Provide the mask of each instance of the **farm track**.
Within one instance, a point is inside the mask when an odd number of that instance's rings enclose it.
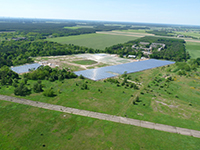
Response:
[[[175,133],[183,135],[192,136],[198,138],[200,138],[200,131],[183,128],[166,125],[160,124],[144,121],[134,119],[123,117],[95,112],[84,110],[83,110],[72,108],[56,105],[34,101],[24,99],[13,97],[2,95],[0,95],[0,100],[2,100],[17,103],[32,106],[45,109],[57,111],[72,114],[77,115],[94,118],[102,120],[112,121],[113,122],[131,125],[147,128],[152,129],[168,132]]]
[[[98,34],[102,34],[115,35],[128,36],[139,37],[143,37],[146,35],[134,34],[128,34],[121,32],[123,33],[115,32],[95,32]]]
[[[191,42],[200,43],[200,41],[198,40],[184,40],[187,42]]]

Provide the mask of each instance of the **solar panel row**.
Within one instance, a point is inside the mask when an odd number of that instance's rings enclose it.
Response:
[[[29,64],[15,67],[12,67],[11,70],[19,74],[21,73],[25,73],[30,71],[31,70],[35,70],[42,65],[39,65],[41,64],[35,63],[33,64]]]
[[[96,81],[100,80],[117,76],[117,74],[118,74],[122,75],[125,71],[128,73],[132,73],[141,71],[158,67],[168,65],[176,63],[174,62],[162,60],[150,59],[148,60],[142,61],[129,63],[117,65],[105,67],[94,69],[85,70],[81,71],[74,72],[75,74],[79,76],[82,75],[86,78]]]

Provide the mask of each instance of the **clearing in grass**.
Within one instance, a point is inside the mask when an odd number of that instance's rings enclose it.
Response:
[[[73,61],[73,63],[84,65],[89,65],[96,64],[98,62],[91,60],[81,60],[77,61]]]

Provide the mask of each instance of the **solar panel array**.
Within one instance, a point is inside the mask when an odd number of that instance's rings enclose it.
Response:
[[[29,72],[31,70],[35,70],[42,65],[39,65],[41,64],[35,63],[33,64],[29,64],[15,67],[12,67],[11,70],[19,74]]]
[[[123,64],[111,66],[103,67],[95,69],[92,69],[80,71],[74,72],[75,74],[79,76],[82,75],[86,78],[96,81],[108,78],[114,77],[118,75],[122,75],[125,71],[128,73],[132,73],[141,71],[154,68],[163,66],[173,64],[176,62],[167,61],[163,60],[149,59],[149,60],[134,62]]]

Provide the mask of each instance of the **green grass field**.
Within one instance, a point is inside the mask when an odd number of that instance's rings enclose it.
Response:
[[[73,61],[73,63],[84,65],[89,65],[96,64],[98,62],[91,60],[81,60],[77,61]]]
[[[91,48],[104,50],[105,48],[116,44],[123,43],[127,42],[128,41],[137,39],[138,37],[125,36],[121,35],[116,35],[98,34],[85,34],[83,35],[72,36],[66,37],[62,37],[47,39],[50,41],[57,42],[63,44],[73,44],[87,47]]]
[[[82,27],[73,26],[75,27],[63,27],[66,29],[78,29]]]
[[[4,37],[0,37],[0,42],[1,42],[6,39]]]
[[[120,30],[118,31],[125,32],[138,33],[146,33],[146,31],[151,31],[149,30],[136,30],[131,29],[127,30]]]
[[[181,149],[196,150],[200,149],[200,139],[188,136],[148,129],[127,125],[105,121],[84,117],[48,110],[33,107],[9,102],[0,101],[0,149],[4,150],[15,149],[25,150],[56,149],[77,149],[75,150],[103,149],[107,150],[114,149],[130,149],[139,150],[143,149],[156,150],[166,150],[170,149],[175,150]]]
[[[186,44],[186,49],[189,53],[192,59],[199,58],[200,56],[200,43],[194,42],[186,42],[185,46]]]
[[[125,27],[127,25],[119,24],[103,24],[106,26],[118,26]]]
[[[176,34],[181,35],[190,36],[198,38],[200,38],[200,33],[198,32],[175,32]]]
[[[76,25],[78,26],[69,27],[65,27],[63,28],[70,29],[74,29],[87,28],[93,28],[93,26],[84,26]]]
[[[132,74],[130,74],[131,80],[140,80],[136,82],[140,82],[143,83],[139,90],[135,90],[132,88],[121,86],[118,87],[117,84],[113,84],[109,82],[105,82],[101,81],[97,82],[85,79],[84,80],[78,79],[73,79],[61,81],[50,82],[46,80],[42,81],[46,88],[53,87],[55,92],[57,93],[57,96],[52,98],[46,97],[41,93],[36,93],[32,92],[32,94],[23,98],[38,101],[86,110],[105,113],[113,115],[125,116],[136,119],[148,121],[191,129],[200,130],[200,100],[200,78],[195,76],[190,78],[178,76],[176,73],[166,71],[169,67],[163,68],[158,68]],[[14,87],[10,86],[2,86],[0,90],[0,94],[13,96]],[[169,74],[177,79],[169,83],[165,81],[164,75],[165,76]],[[140,97],[141,102],[137,103],[137,105],[133,105],[133,101],[136,97],[136,95]],[[89,90],[82,90],[81,88],[84,83],[87,83]],[[156,84],[154,80],[155,77],[161,78],[162,82]],[[34,81],[28,80],[29,88],[33,86]],[[122,83],[121,79],[118,80]]]

